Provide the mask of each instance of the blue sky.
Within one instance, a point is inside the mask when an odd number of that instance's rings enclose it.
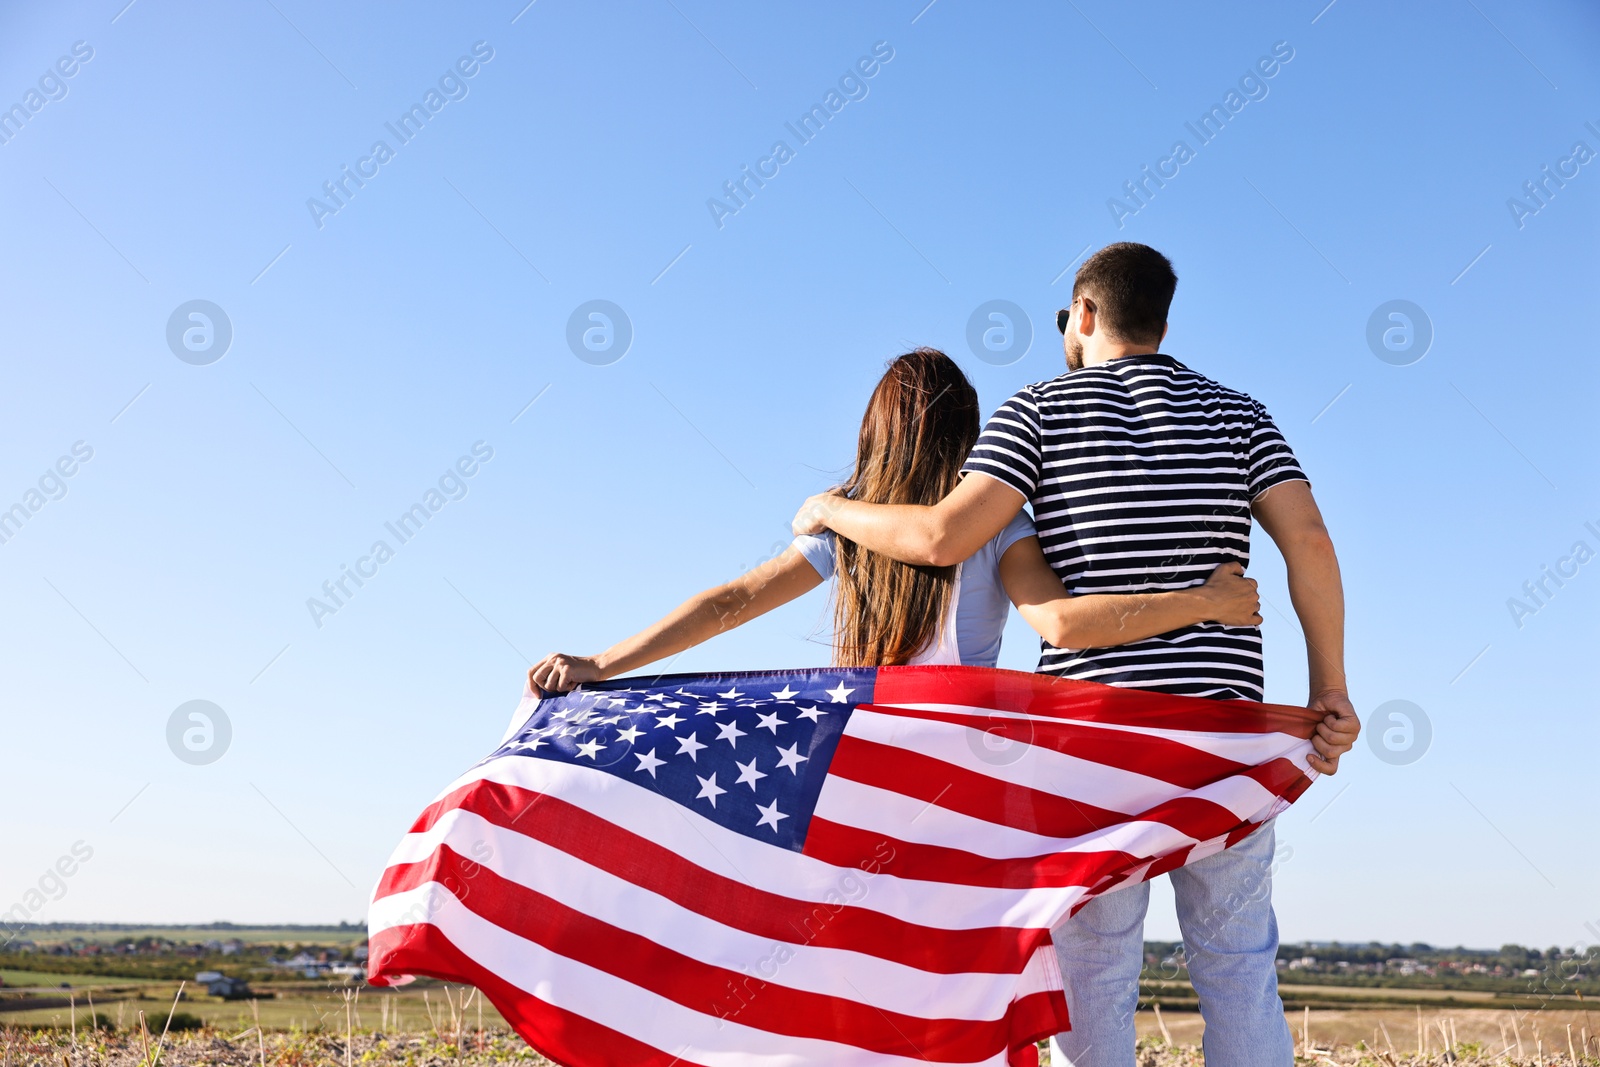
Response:
[[[782,547],[794,507],[844,469],[868,389],[889,356],[928,343],[959,358],[989,405],[1064,368],[1052,320],[1085,253],[1120,238],[1167,251],[1181,275],[1166,351],[1267,403],[1311,474],[1347,573],[1352,693],[1363,713],[1402,699],[1424,710],[1432,740],[1414,763],[1385,762],[1365,744],[1281,821],[1277,905],[1285,938],[1575,945],[1600,940],[1600,854],[1578,845],[1592,793],[1599,568],[1573,546],[1599,552],[1593,316],[1600,210],[1600,16],[1580,3],[1254,3],[1205,12],[1186,5],[908,3],[723,7],[694,0],[344,6],[117,1],[8,7],[0,40],[0,104],[22,104],[0,144],[7,387],[0,395],[0,506],[29,509],[0,549],[0,713],[7,811],[0,911],[13,907],[80,840],[93,850],[36,920],[301,921],[355,919],[397,835],[438,788],[493,746],[515,702],[526,661],[552,650],[591,652]],[[823,596],[817,594],[678,660],[685,671],[823,664]],[[1259,537],[1271,700],[1303,700],[1306,674],[1278,557]],[[168,720],[191,699],[222,707],[232,735],[220,760],[191,766],[168,749]],[[992,299],[1024,309],[1033,343],[984,359],[967,344],[968,318]],[[569,317],[595,299],[623,309],[632,344],[580,359],[567,341]],[[195,299],[222,309],[232,341],[181,360],[167,341],[169,318]],[[1394,299],[1419,307],[1432,343],[1395,353],[1368,345],[1368,320]],[[359,560],[440,479],[445,505],[382,565]],[[377,572],[318,620],[306,601],[353,565]],[[808,142],[787,129],[833,92],[837,111]],[[1002,665],[1030,669],[1035,645],[1014,622]],[[748,167],[770,176],[734,203],[723,190]],[[1217,104],[1228,121],[1205,142],[1189,129]],[[419,133],[388,130],[416,103],[428,114]],[[1173,936],[1170,906],[1157,898],[1149,934]],[[1528,599],[1545,566],[1569,575]]]

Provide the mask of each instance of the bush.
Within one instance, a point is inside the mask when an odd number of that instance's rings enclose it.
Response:
[[[204,1023],[202,1019],[192,1014],[184,1012],[174,1012],[163,1025],[169,1031],[183,1031],[203,1029]],[[159,1033],[159,1028],[152,1027],[153,1031]]]

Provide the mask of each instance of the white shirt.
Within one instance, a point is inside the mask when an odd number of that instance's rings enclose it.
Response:
[[[961,664],[993,667],[998,661],[1003,631],[1012,605],[1000,580],[999,561],[1005,551],[1022,538],[1036,535],[1033,521],[1026,511],[1021,512],[995,537],[981,547],[960,566],[952,599],[954,610],[954,636]],[[834,577],[836,568],[836,539],[832,532],[816,536],[800,536],[792,544],[825,580]]]

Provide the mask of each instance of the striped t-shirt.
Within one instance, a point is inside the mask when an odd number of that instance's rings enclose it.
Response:
[[[1277,483],[1307,478],[1264,407],[1245,394],[1224,387],[1165,355],[1136,355],[1086,367],[1020,390],[991,417],[963,470],[996,478],[1028,498],[1045,555],[1070,594],[1154,592],[1202,584],[1217,566],[1231,560],[1248,566],[1252,500]],[[1206,697],[1262,699],[1263,675],[1260,629],[1205,623],[1118,647],[1062,650],[1043,642],[1038,671],[1122,686]]]

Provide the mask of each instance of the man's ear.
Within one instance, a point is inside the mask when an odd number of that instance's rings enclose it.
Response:
[[[1096,310],[1095,303],[1090,299],[1086,297],[1080,299],[1081,307],[1078,332],[1086,336],[1094,334],[1096,326],[1095,318]]]

